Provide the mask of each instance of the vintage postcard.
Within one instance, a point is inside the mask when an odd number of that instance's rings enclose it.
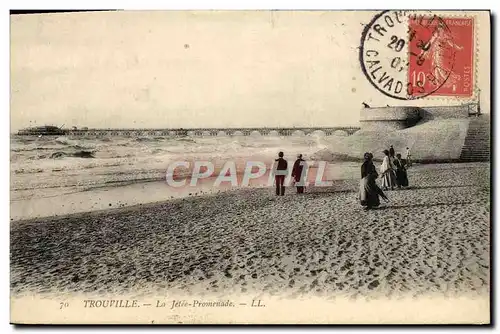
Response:
[[[163,11],[118,11],[11,14],[10,257],[11,323],[20,324],[490,324],[490,96],[490,12],[482,11]]]

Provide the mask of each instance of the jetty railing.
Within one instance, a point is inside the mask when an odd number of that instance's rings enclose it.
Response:
[[[86,137],[115,136],[147,137],[148,136],[174,136],[172,137],[189,136],[199,137],[208,136],[249,136],[253,135],[270,136],[279,136],[306,135],[314,133],[321,133],[327,136],[338,134],[349,136],[361,129],[358,127],[303,127],[299,128],[216,128],[162,129],[125,129],[72,129],[67,131],[68,136]]]

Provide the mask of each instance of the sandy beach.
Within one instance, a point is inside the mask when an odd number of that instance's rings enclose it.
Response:
[[[357,179],[336,181],[332,187],[308,188],[306,195],[298,196],[290,187],[285,197],[275,197],[272,189],[241,189],[218,194],[177,199],[160,203],[142,205],[83,214],[11,222],[11,290],[14,295],[32,294],[121,293],[153,294],[164,291],[201,296],[205,295],[260,293],[290,297],[309,295],[331,298],[337,296],[396,296],[409,293],[414,296],[430,293],[442,295],[469,294],[486,296],[489,291],[489,234],[490,206],[489,164],[481,163],[424,165],[408,170],[411,189],[387,191],[390,201],[377,210],[364,212],[358,202]]]
[[[7,121],[9,138],[9,226],[10,322],[14,324],[249,324],[491,324],[491,157],[491,13],[486,10],[383,10],[274,10],[215,11],[162,11],[10,12],[10,117]],[[392,186],[406,183],[405,166],[410,186],[381,192],[373,182]],[[396,180],[386,171],[396,169]]]

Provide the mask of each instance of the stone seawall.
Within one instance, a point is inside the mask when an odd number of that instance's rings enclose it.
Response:
[[[454,106],[406,107],[394,107],[364,108],[361,112],[360,122],[361,126],[361,131],[330,148],[332,152],[360,158],[364,152],[373,152],[376,158],[383,158],[382,151],[393,145],[397,152],[404,154],[407,146],[411,149],[413,160],[430,162],[465,161],[488,161],[490,148],[489,117],[485,115],[478,115],[478,104],[466,104]]]
[[[361,110],[360,117],[361,128],[364,130],[382,131],[395,130],[399,130],[414,126],[422,120],[445,119],[464,119],[469,117],[477,112],[477,104],[464,104],[453,106],[439,106],[417,107],[406,106],[398,107],[383,107],[365,108]]]
[[[394,130],[398,130],[413,126],[425,116],[425,110],[415,107],[382,107],[380,108],[366,108],[361,111],[360,120],[362,130],[377,130],[381,131]]]

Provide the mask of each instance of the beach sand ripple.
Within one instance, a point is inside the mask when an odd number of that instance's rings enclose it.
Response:
[[[489,164],[455,164],[451,165],[431,165],[409,171],[411,189],[387,192],[390,201],[377,210],[365,211],[360,207],[357,192],[358,180],[337,181],[333,187],[311,188],[302,197],[289,188],[286,197],[275,197],[272,189],[242,189],[219,194],[173,200],[168,202],[92,213],[15,222],[11,222],[11,289],[14,294],[67,292],[112,293],[180,291],[185,294],[261,293],[271,295],[299,296],[312,294],[329,298],[337,296],[397,296],[406,292],[416,296],[426,293],[451,294],[461,293],[484,294],[489,292],[490,211]]]

